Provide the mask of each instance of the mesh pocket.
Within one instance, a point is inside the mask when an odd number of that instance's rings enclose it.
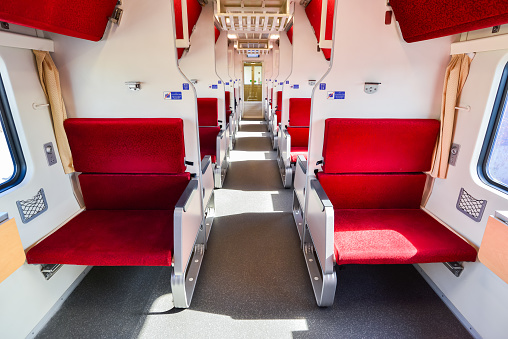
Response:
[[[457,209],[469,217],[477,222],[480,222],[482,218],[487,202],[486,200],[480,200],[475,198],[469,194],[462,187],[460,192],[456,206]]]
[[[27,223],[35,218],[44,212],[48,209],[48,207],[43,188],[41,188],[38,192],[32,199],[22,200],[16,202],[21,218],[23,223]]]

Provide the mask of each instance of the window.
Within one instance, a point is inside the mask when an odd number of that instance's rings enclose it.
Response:
[[[480,177],[488,184],[502,191],[508,193],[508,121],[507,104],[508,100],[507,96],[508,88],[507,82],[508,76],[508,63],[504,69],[495,102],[481,154],[478,168]]]
[[[0,121],[1,125],[0,134],[0,193],[19,184],[24,178],[26,171],[26,166],[21,148],[8,103],[1,76],[0,77]]]

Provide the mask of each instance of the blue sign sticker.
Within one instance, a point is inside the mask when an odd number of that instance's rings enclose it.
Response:
[[[329,91],[327,94],[327,99],[329,99],[333,100],[334,98],[334,93],[333,91]]]
[[[189,83],[183,83],[183,90],[189,90],[190,86],[189,87]]]
[[[294,84],[293,87],[293,89],[299,89],[299,84]]]
[[[171,92],[163,92],[164,100],[170,100],[171,98]]]
[[[218,84],[222,84],[221,79],[220,81],[219,79]]]
[[[319,88],[321,90],[326,90],[326,83],[320,83]]]
[[[218,85],[211,85],[211,88],[214,89],[218,89]]]
[[[289,81],[286,81],[286,84],[289,84]]]
[[[334,98],[335,99],[345,99],[345,91],[335,91]]]
[[[226,82],[225,85],[228,86],[229,86],[229,82]]]
[[[171,92],[171,100],[182,100],[182,92]]]

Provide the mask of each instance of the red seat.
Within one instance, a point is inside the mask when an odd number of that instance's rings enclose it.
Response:
[[[207,155],[211,155],[211,160],[214,164],[216,161],[217,149],[216,144],[217,146],[217,136],[220,131],[220,127],[199,127],[200,146],[201,160]]]
[[[55,232],[31,248],[27,254],[27,262],[31,264],[121,265],[170,266],[173,248],[173,215],[175,206],[190,180],[190,174],[185,172],[185,150],[182,119],[67,119],[64,124],[74,161],[76,171],[83,172],[79,178],[86,209]]]
[[[303,155],[307,160],[308,149],[309,127],[288,127],[287,130],[291,138],[291,148],[290,153],[291,163],[296,163],[298,155]]]
[[[218,127],[218,107],[217,98],[197,98],[198,108],[198,116],[200,139],[200,150],[202,160],[206,155],[210,155],[212,162],[216,162],[216,152],[217,136],[220,132],[220,127]]]
[[[230,116],[232,112],[230,108],[230,93],[229,91],[225,91],[225,104],[226,120],[226,124],[230,124],[229,123]]]
[[[282,91],[278,91],[277,94],[277,108],[276,112],[277,116],[277,127],[281,122],[282,102]]]
[[[288,134],[291,135],[291,148],[290,153],[291,163],[296,163],[298,155],[303,155],[307,160],[308,148],[309,128],[310,122],[311,100],[310,98],[289,98],[289,125],[287,128]]]
[[[326,119],[325,124],[325,132],[323,148],[324,168],[317,176],[334,208],[334,251],[337,264],[398,264],[461,261],[475,261],[477,251],[470,245],[424,211],[419,208],[427,176],[422,172],[429,170],[440,125],[437,120],[415,119]]]

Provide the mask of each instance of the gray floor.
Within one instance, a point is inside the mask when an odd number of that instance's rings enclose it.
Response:
[[[338,272],[338,286],[334,306],[322,310],[316,306],[291,213],[291,191],[282,187],[275,156],[266,133],[266,126],[262,121],[243,120],[231,164],[223,189],[216,191],[217,216],[215,220],[191,307],[184,310],[173,309],[170,282],[171,268],[150,267],[94,267],[37,338],[469,338],[468,333],[411,265],[351,265]]]

